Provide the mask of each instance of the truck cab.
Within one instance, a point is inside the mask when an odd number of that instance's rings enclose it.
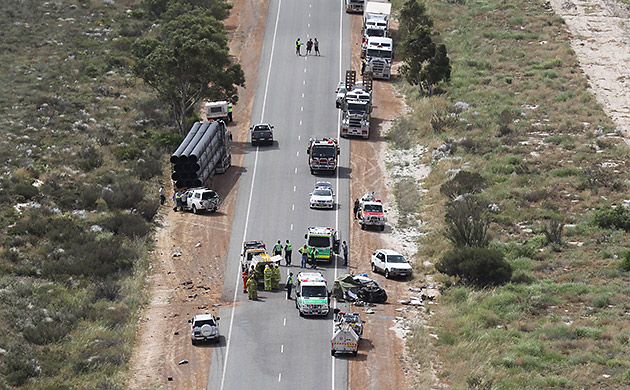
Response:
[[[327,316],[330,309],[329,302],[330,300],[326,280],[320,272],[299,272],[295,280],[296,296],[296,308],[298,309],[300,316],[309,315],[318,315]]]
[[[332,227],[309,227],[305,236],[307,248],[310,254],[313,250],[317,250],[316,260],[326,261],[332,263],[335,254],[339,254],[340,246],[340,233]]]
[[[269,257],[266,250],[266,247],[263,241],[257,240],[251,240],[243,242],[243,250],[241,254],[241,271],[249,270],[252,260],[254,256],[265,256]]]
[[[347,14],[348,13],[359,13],[363,12],[364,8],[365,0],[345,0],[345,5]]]
[[[327,138],[317,139],[311,138],[309,140],[309,144],[307,148],[307,153],[309,160],[309,167],[312,175],[317,171],[327,171],[333,173],[336,171],[338,162],[339,148],[338,142],[336,138]]]
[[[381,37],[370,37],[363,43],[362,50],[362,55],[367,61],[366,70],[372,73],[374,78],[389,79],[391,75],[391,65],[393,57],[393,42],[391,38]]]

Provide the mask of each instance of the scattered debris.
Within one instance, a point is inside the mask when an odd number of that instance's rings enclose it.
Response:
[[[186,359],[182,360],[177,364],[180,365],[187,364],[190,362]]]
[[[179,335],[179,331],[175,331],[174,334],[175,335]]]
[[[374,312],[370,307],[366,307],[364,310],[365,313],[368,314],[374,314]]]
[[[173,257],[179,257],[183,254],[181,252],[177,251],[173,253],[172,256]]]
[[[169,381],[173,381],[173,377],[169,377],[171,376],[167,377],[168,382]]]
[[[182,283],[182,285],[192,285],[193,281],[192,283],[192,280],[188,280],[188,281]]]
[[[197,248],[201,247],[201,242],[198,242],[195,246],[195,248]]]

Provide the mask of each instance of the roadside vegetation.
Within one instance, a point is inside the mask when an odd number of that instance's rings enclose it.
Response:
[[[587,89],[588,83],[571,48],[562,18],[556,16],[547,2],[465,1],[426,1],[426,9],[432,20],[433,40],[446,47],[452,68],[449,79],[435,84],[432,95],[401,77],[397,84],[405,93],[411,113],[397,122],[389,136],[392,146],[407,149],[420,145],[428,147],[424,162],[433,168],[423,184],[424,192],[414,211],[421,219],[418,261],[430,260],[440,272],[433,275],[443,288],[438,305],[432,306],[429,321],[434,338],[422,326],[413,329],[407,343],[424,371],[430,369],[425,353],[435,354],[438,362],[437,379],[453,389],[622,389],[630,382],[630,303],[630,253],[628,249],[629,215],[627,204],[629,150],[623,138]],[[425,375],[416,379],[416,388],[429,389],[433,379]],[[398,11],[406,3],[395,0]]]
[[[163,20],[154,14],[155,7],[189,9],[194,6],[226,5],[217,1],[66,1],[46,2],[28,0],[1,2],[0,7],[0,61],[3,65],[0,82],[2,176],[0,185],[0,388],[41,389],[124,389],[127,364],[134,341],[139,310],[146,301],[145,282],[149,268],[154,222],[159,210],[158,189],[167,167],[165,156],[181,139],[171,112],[133,72],[135,60],[132,51],[133,43],[158,27]],[[220,25],[214,35],[219,42],[226,44],[225,33]]]

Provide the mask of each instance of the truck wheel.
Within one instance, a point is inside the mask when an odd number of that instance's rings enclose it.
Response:
[[[358,353],[358,351],[354,351],[353,350],[352,355],[356,357]]]
[[[304,317],[304,313],[300,311],[299,310],[299,315],[300,317]]]
[[[192,345],[197,345],[197,341],[193,339],[194,340],[191,340]]]
[[[385,225],[381,225],[380,228],[381,231],[384,231],[385,227]]]
[[[390,278],[390,274],[389,270],[385,269],[385,277],[389,279]]]
[[[365,226],[361,221],[360,223],[361,229],[364,230],[365,230]]]
[[[335,351],[333,350],[331,350],[331,356],[335,357],[333,356],[335,356]]]
[[[193,214],[198,214],[198,212],[196,207],[193,203],[192,210]]]

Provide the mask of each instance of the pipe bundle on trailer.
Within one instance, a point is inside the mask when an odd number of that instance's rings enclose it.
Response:
[[[225,124],[221,121],[216,121],[212,122],[196,122],[178,148],[171,156],[170,160],[173,165],[174,170],[171,176],[177,188],[184,188],[197,187],[202,185],[216,173],[216,165],[225,158],[224,154],[229,153],[229,147],[226,138],[226,132]]]

